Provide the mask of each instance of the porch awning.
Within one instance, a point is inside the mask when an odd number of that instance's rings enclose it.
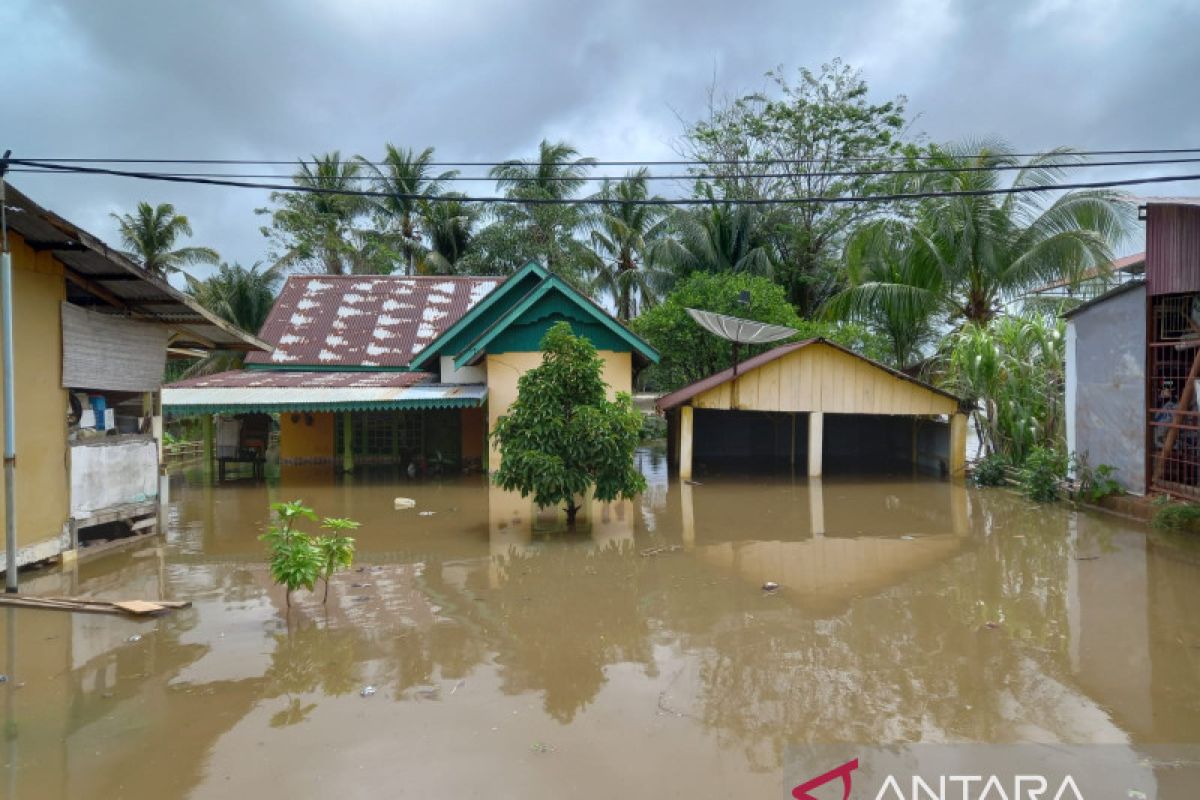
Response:
[[[480,384],[442,384],[433,382],[436,376],[431,373],[387,371],[283,371],[247,369],[194,378],[164,386],[162,390],[162,404],[165,413],[175,415],[202,413],[260,413],[304,411],[399,410],[469,408],[482,406],[487,396],[487,386]]]

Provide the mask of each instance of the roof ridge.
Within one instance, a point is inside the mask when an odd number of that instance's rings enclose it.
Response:
[[[291,273],[286,276],[289,281],[293,279],[315,279],[319,280],[334,279],[373,280],[437,280],[441,281],[452,280],[482,280],[499,281],[504,280],[504,276],[470,275],[458,275],[444,276],[422,275],[410,276],[400,275],[362,274],[339,275],[316,273]]]

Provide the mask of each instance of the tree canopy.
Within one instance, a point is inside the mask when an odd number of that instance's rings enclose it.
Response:
[[[183,266],[194,264],[216,264],[219,260],[219,255],[215,250],[205,247],[174,247],[181,236],[192,236],[192,230],[188,218],[176,212],[172,204],[164,203],[153,206],[146,202],[140,202],[134,214],[110,215],[117,222],[121,240],[129,255],[150,273],[161,276],[181,271]]]

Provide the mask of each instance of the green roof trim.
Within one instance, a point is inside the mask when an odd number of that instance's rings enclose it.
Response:
[[[479,333],[487,329],[511,306],[502,304],[503,299],[515,294],[518,299],[552,274],[536,262],[530,262],[506,279],[419,353],[410,360],[409,366],[414,369],[422,369],[439,354],[452,355],[478,337]],[[523,289],[519,289],[523,285],[528,285]]]
[[[267,403],[184,405],[164,406],[164,413],[169,416],[181,416],[197,414],[230,413],[271,413],[341,411],[454,409],[483,407],[486,398],[460,398],[377,401],[359,401],[328,403],[310,402]]]
[[[517,338],[508,335],[511,327],[521,325],[522,318],[535,312],[541,303],[542,316],[529,318],[525,324],[547,319],[565,319],[588,328],[597,328],[596,332],[580,331],[602,349],[618,349],[622,345],[652,363],[658,363],[661,355],[647,343],[620,323],[592,300],[579,292],[556,275],[547,274],[537,286],[483,332],[454,358],[454,367],[459,368],[473,363],[484,355],[489,346],[505,339],[509,349],[497,349],[497,352],[512,352],[512,346],[519,344],[522,351],[532,352],[540,348],[540,335],[536,341],[531,341],[529,331]],[[567,304],[553,303],[553,299],[547,300],[551,293],[557,293],[567,300]]]

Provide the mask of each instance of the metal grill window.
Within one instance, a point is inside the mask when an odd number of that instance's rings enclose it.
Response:
[[[424,414],[418,411],[374,411],[370,412],[351,412],[351,439],[352,453],[356,456],[409,456],[422,451],[424,431]],[[343,445],[343,430],[340,424],[336,427],[335,442],[335,453],[341,453]]]
[[[1200,378],[1200,294],[1157,295],[1151,299],[1150,329],[1148,333],[1148,438],[1150,482],[1152,488],[1193,499],[1200,499],[1200,412],[1197,405],[1197,382]]]

